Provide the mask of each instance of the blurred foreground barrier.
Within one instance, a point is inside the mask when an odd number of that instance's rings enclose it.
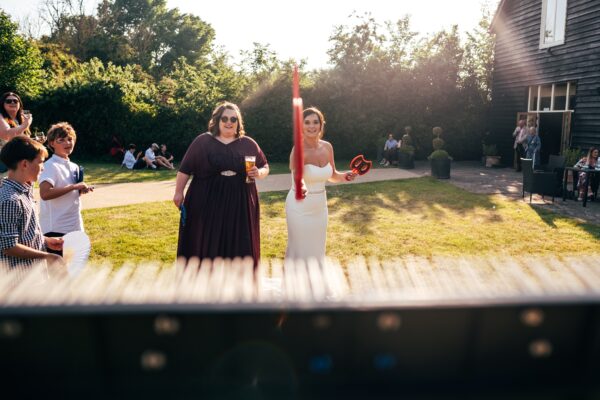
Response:
[[[331,259],[323,267],[316,263],[267,261],[253,272],[251,260],[221,260],[162,268],[155,265],[124,266],[118,270],[88,266],[77,278],[51,278],[43,283],[35,272],[23,278],[6,273],[0,274],[0,372],[3,394],[30,397],[104,399],[372,399],[487,398],[600,399],[600,256],[570,258],[445,258],[433,259],[407,258],[385,261],[358,259],[343,266]]]

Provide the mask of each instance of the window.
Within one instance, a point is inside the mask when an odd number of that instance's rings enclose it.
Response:
[[[565,31],[567,7],[567,0],[542,0],[542,7],[541,23],[540,36],[540,49],[547,48],[558,45],[563,44],[565,40]]]
[[[542,85],[529,86],[528,91],[528,111],[533,112],[574,111],[576,96],[576,82],[565,82],[563,83],[557,83]]]

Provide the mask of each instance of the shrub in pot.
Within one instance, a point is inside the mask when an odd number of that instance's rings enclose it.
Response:
[[[484,143],[482,146],[482,150],[484,158],[484,164],[486,168],[495,167],[500,165],[501,157],[498,153],[496,145],[492,144],[488,145]]]
[[[433,140],[433,146],[434,150],[428,158],[430,161],[431,171],[431,175],[439,179],[450,179],[451,160],[453,160],[447,152],[448,151],[443,150],[444,140],[440,137],[443,131],[441,127],[433,127],[433,133],[435,137]]]

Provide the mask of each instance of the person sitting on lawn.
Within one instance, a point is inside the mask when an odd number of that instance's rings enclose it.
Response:
[[[119,161],[123,155],[124,155],[125,151],[119,140],[113,134],[111,145],[109,152],[112,158],[117,162],[119,162]]]
[[[169,169],[174,169],[174,167],[163,158],[165,157],[156,157],[156,153],[159,149],[158,144],[154,143],[145,151],[144,159],[148,168],[155,169],[159,167],[163,167]]]
[[[124,158],[121,165],[121,169],[124,167],[131,170],[142,169],[146,167],[146,163],[142,156],[141,151],[137,156],[135,155],[136,149],[136,144],[129,144],[128,150],[125,154]]]
[[[174,156],[167,149],[167,148],[166,144],[161,144],[160,146],[160,150],[157,156],[163,157],[167,163],[168,162],[172,167],[173,165]]]
[[[63,259],[58,255],[47,252],[47,248],[58,251],[63,247],[63,238],[44,237],[39,222],[33,195],[33,185],[44,168],[44,159],[49,155],[42,144],[24,135],[20,135],[11,139],[0,151],[0,159],[8,168],[8,176],[2,182],[0,186],[0,265],[5,267],[17,273],[17,279],[22,279],[29,270],[42,262],[47,271],[47,265],[59,266],[59,271],[66,273]]]

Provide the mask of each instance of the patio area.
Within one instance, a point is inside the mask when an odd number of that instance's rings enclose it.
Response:
[[[478,162],[470,161],[452,162],[451,178],[448,182],[473,193],[490,194],[499,194],[515,200],[529,202],[529,192],[522,200],[522,173],[510,168],[485,168]],[[587,207],[583,207],[581,201],[568,200],[563,201],[562,197],[556,197],[553,204],[551,197],[546,196],[543,200],[540,195],[534,195],[531,205],[535,208],[541,208],[575,218],[588,223],[600,224],[600,201],[587,201]],[[431,175],[428,161],[417,161],[413,172],[421,176]]]

